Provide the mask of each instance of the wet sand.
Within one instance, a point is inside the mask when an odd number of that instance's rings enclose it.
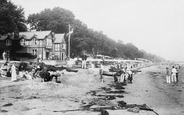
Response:
[[[184,69],[183,67],[179,70],[180,74],[180,79],[179,83],[175,84],[168,84],[166,83],[165,74],[165,67],[167,66],[155,66],[151,67],[142,69],[142,73],[138,74],[134,76],[134,82],[133,84],[128,86],[126,89],[129,93],[130,94],[125,95],[125,96],[124,100],[129,103],[134,103],[141,104],[145,103],[146,104],[153,109],[160,115],[180,115],[184,114],[184,88]]]
[[[113,82],[113,77],[105,76],[105,83],[100,83],[99,78],[98,69],[92,70],[79,69],[79,73],[66,73],[58,80],[61,80],[61,83],[50,82],[46,83],[40,82],[40,80],[38,79],[32,81],[26,80],[27,81],[10,82],[9,78],[0,80],[0,114],[9,115],[98,115],[100,112],[88,111],[71,111],[63,113],[64,112],[53,112],[56,111],[78,109],[82,106],[91,103],[95,105],[91,107],[100,106],[111,106],[116,105],[118,101],[124,101],[128,104],[147,104],[151,108],[155,110],[159,115],[181,115],[184,113],[183,106],[184,102],[182,97],[183,97],[184,85],[183,76],[178,84],[165,84],[165,67],[159,66],[161,67],[154,66],[152,67],[144,68],[141,73],[134,75],[133,84],[122,85],[118,85]],[[155,113],[151,111],[140,110],[139,113],[128,112],[126,108],[125,110],[107,110],[110,115],[123,115],[121,114],[130,115],[155,115]],[[180,74],[182,74],[183,69],[182,67]],[[104,97],[109,98],[104,101]]]

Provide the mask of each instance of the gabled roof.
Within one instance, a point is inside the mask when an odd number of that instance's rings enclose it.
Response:
[[[54,43],[65,43],[64,35],[66,34],[55,34],[55,39]]]
[[[38,39],[43,39],[52,32],[51,31],[51,30],[47,31],[38,31],[24,32],[20,32],[19,35],[21,37],[25,36],[26,39],[33,39],[31,38],[36,37]]]
[[[0,40],[4,40],[8,38],[9,38],[13,40],[13,36],[9,35],[2,35],[4,36],[0,36]]]

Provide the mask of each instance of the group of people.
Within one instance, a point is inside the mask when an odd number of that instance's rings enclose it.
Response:
[[[114,82],[120,82],[118,83],[123,82],[133,83],[132,82],[133,78],[133,74],[131,70],[130,71],[130,67],[124,66],[125,67],[120,66],[119,71],[116,72],[113,77],[114,77]],[[115,68],[118,70],[118,67],[119,63]]]
[[[11,81],[16,81],[17,80],[17,76],[16,63],[14,63],[11,65],[7,62],[6,62],[1,66],[0,71],[2,77],[7,77],[5,76],[10,77],[11,77]]]
[[[11,80],[12,82],[18,80],[18,78],[22,78],[25,77],[26,79],[30,79],[34,78],[32,77],[34,72],[32,71],[35,69],[31,68],[30,69],[30,70],[21,69],[24,67],[22,65],[18,66],[16,66],[20,64],[18,64],[15,62],[14,61],[11,65],[9,62],[6,62],[1,66],[0,71],[1,77],[11,77]]]
[[[114,82],[117,82],[115,83],[120,82],[118,83],[123,82],[127,82],[132,83],[133,78],[133,74],[131,70],[129,70],[131,69],[126,67],[128,66],[123,66],[122,64],[118,63],[117,63],[112,66],[111,67],[109,70],[109,71],[115,73],[113,74],[114,80]],[[104,64],[102,63],[101,62],[99,71],[101,83],[105,82],[104,81],[104,74],[103,76],[104,68]]]
[[[13,62],[7,62],[0,67],[0,76],[3,77],[11,77],[11,80],[12,82],[22,80],[32,80],[37,78],[41,78],[42,83],[43,82],[47,82],[55,80],[55,82],[59,83],[58,78],[64,74],[64,73],[70,71],[68,72],[75,72],[70,70],[69,70],[65,67],[61,66],[48,65],[44,63],[30,62],[22,61],[19,63],[18,61],[17,63]]]
[[[177,68],[176,66],[172,66],[171,72],[167,66],[166,69],[166,83],[170,83],[168,84],[172,83],[176,83],[179,82],[179,77],[178,79],[179,75],[179,70],[178,72],[179,67]]]

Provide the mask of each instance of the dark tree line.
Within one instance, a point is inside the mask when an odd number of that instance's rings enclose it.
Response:
[[[17,31],[26,31],[27,29],[26,25],[25,24],[26,20],[25,20],[23,8],[19,6],[17,6],[10,1],[4,0],[0,0],[0,35],[3,35],[9,33],[15,33],[15,34],[19,32]]]
[[[35,29],[39,31],[47,30],[51,30],[56,33],[66,33],[66,36],[69,31],[69,23],[74,30],[73,34],[71,36],[71,57],[74,57],[79,56],[84,52],[91,55],[92,56],[94,56],[98,54],[107,55],[115,58],[134,59],[139,58],[143,58],[156,61],[160,61],[164,59],[157,56],[138,49],[138,48],[131,43],[124,44],[122,40],[116,41],[110,38],[104,34],[100,31],[96,31],[92,29],[88,28],[88,26],[78,19],[75,19],[75,15],[70,11],[59,7],[56,7],[52,9],[46,9],[38,13],[31,14],[29,15],[27,20],[25,20],[23,9],[23,8],[17,6],[10,2],[11,1],[7,2],[7,0],[1,0],[0,7],[0,33],[1,35],[17,31],[26,31],[26,29],[25,22],[31,26],[31,29]],[[68,36],[67,35],[65,40],[67,44],[68,42]]]
[[[20,46],[20,42],[18,40],[19,31],[27,31],[26,20],[24,16],[24,9],[21,7],[16,5],[10,1],[8,0],[0,0],[0,39],[3,35],[8,37],[9,38],[14,38],[17,40],[13,40],[13,41],[11,45],[12,46],[8,46],[11,50],[8,55],[12,58],[16,53],[16,51],[20,50],[22,47]],[[7,46],[6,48],[1,48],[0,50],[0,54],[7,50]],[[1,58],[1,54],[0,56]]]

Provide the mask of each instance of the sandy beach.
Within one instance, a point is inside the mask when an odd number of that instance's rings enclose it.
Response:
[[[175,84],[168,84],[166,83],[165,74],[165,70],[166,66],[155,66],[151,67],[142,69],[142,73],[138,74],[134,76],[134,83],[126,88],[129,93],[125,97],[126,102],[133,103],[145,103],[153,109],[160,115],[180,115],[184,114],[184,106],[183,108],[184,102],[184,98],[183,100],[184,92],[184,82],[183,73],[184,69],[183,67],[179,70],[180,74],[180,79],[179,83]]]
[[[105,83],[100,83],[99,78],[98,69],[93,70],[83,69],[79,69],[79,72],[75,73],[71,73],[67,72],[59,79],[62,83],[48,82],[40,82],[40,79],[20,81],[14,82],[10,82],[10,78],[1,78],[0,83],[0,114],[5,115],[98,115],[100,112],[78,110],[74,111],[62,112],[64,110],[73,110],[78,109],[82,106],[88,104],[92,102],[96,104],[92,107],[98,106],[109,105],[109,106],[116,105],[118,101],[123,101],[129,104],[146,104],[156,112],[150,111],[141,110],[137,113],[130,112],[126,109],[122,110],[107,110],[110,115],[123,115],[121,114],[130,115],[156,115],[157,112],[160,115],[180,115],[184,114],[184,91],[184,77],[183,79],[184,72],[184,68],[180,68],[180,79],[179,83],[175,84],[165,84],[165,66],[153,66],[145,68],[141,69],[142,72],[135,74],[132,84],[123,85],[118,94],[116,94],[115,99],[104,101],[100,96],[106,95],[111,93],[108,91],[117,91],[115,85],[113,81],[113,77],[105,76]]]

